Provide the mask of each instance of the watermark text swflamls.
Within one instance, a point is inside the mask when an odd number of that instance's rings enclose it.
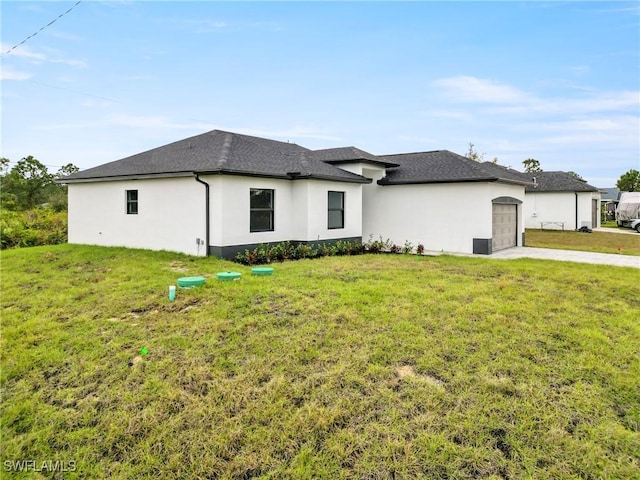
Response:
[[[4,460],[3,465],[4,471],[9,472],[74,472],[77,468],[76,461],[72,460],[70,461],[48,460],[41,461],[31,460]]]

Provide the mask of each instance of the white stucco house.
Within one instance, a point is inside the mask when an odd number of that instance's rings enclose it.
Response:
[[[534,228],[575,230],[585,227],[592,229],[600,226],[600,200],[601,194],[599,189],[567,172],[554,171],[552,172],[538,172],[533,175],[535,179],[534,184],[527,187],[526,191],[524,208],[525,228]]]
[[[575,230],[585,227],[592,229],[600,226],[600,205],[601,193],[599,189],[589,184],[585,181],[568,172],[556,171],[528,173],[519,173],[507,167],[484,161],[483,166],[488,169],[495,171],[505,170],[516,173],[523,180],[528,182],[525,188],[525,197],[523,211],[525,228],[539,229]]]
[[[384,237],[401,246],[406,241],[423,244],[426,250],[489,254],[496,250],[524,244],[525,188],[531,183],[518,172],[496,170],[448,151],[440,151],[377,156],[353,147],[313,150],[298,145],[218,130],[214,130],[70,175],[59,181],[69,186],[69,243],[143,248],[233,258],[236,253],[262,244],[286,241],[311,243]]]

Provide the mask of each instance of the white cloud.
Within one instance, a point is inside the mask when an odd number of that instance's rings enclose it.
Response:
[[[125,114],[110,116],[109,124],[133,128],[144,128],[186,130],[203,132],[218,129],[254,136],[294,141],[301,139],[311,139],[338,142],[342,139],[320,128],[297,125],[281,129],[274,129],[255,127],[237,127],[227,126],[223,127],[206,121],[194,120],[183,122],[161,115],[140,116]]]
[[[4,66],[0,70],[0,80],[26,80],[32,77],[33,75],[29,73],[25,72],[16,71],[11,68],[12,67]]]
[[[474,116],[469,112],[465,111],[447,110],[435,110],[429,112],[429,115],[434,117],[455,120],[467,122],[474,120]]]
[[[185,28],[197,34],[208,33],[235,32],[253,30],[259,30],[271,32],[277,32],[282,31],[282,27],[279,23],[263,21],[245,22],[239,22],[231,23],[221,20],[203,18],[201,19],[185,19],[176,21],[173,19],[160,19],[156,21],[161,24],[175,25],[180,28]]]
[[[42,52],[35,51],[24,45],[22,45],[12,49],[10,45],[3,43],[0,46],[2,52],[9,52],[7,55],[8,58],[13,57],[24,58],[35,64],[47,63],[62,64],[77,68],[84,68],[88,65],[86,61],[72,58],[65,58],[61,52],[51,49],[46,49]]]
[[[454,77],[442,78],[431,83],[431,86],[442,89],[447,96],[457,101],[464,102],[464,101],[486,103],[517,103],[526,101],[530,98],[527,94],[509,85],[503,84],[496,82],[471,76],[456,76]]]
[[[518,105],[514,105],[494,107],[488,110],[489,113],[500,114],[525,114],[540,113],[560,115],[574,115],[582,113],[611,112],[631,110],[637,111],[640,100],[640,91],[600,92],[589,91],[579,98],[564,98],[560,97],[554,98],[533,98]]]
[[[111,101],[106,100],[92,99],[90,99],[92,98],[84,100],[81,104],[81,106],[87,108],[105,108],[110,106],[114,103]]]
[[[435,87],[444,90],[446,96],[458,103],[495,104],[485,109],[484,113],[497,114],[526,114],[539,113],[561,115],[571,115],[594,112],[616,112],[630,110],[637,111],[640,100],[640,91],[596,91],[586,88],[582,88],[582,97],[539,97],[523,92],[515,87],[510,85],[470,76],[458,76],[439,79],[430,84]],[[452,119],[454,114],[450,109],[447,114]],[[458,113],[468,115],[467,111]]]
[[[436,138],[426,136],[412,135],[399,135],[398,140],[405,142],[409,142],[422,144],[433,145],[437,145],[440,140]]]
[[[64,40],[75,41],[81,41],[82,39],[81,37],[70,33],[58,31],[50,31],[52,32],[48,32],[52,37],[57,38]]]
[[[121,114],[111,117],[109,123],[121,126],[137,128],[163,128],[185,130],[210,130],[216,127],[214,125],[204,122],[197,121],[188,123],[181,123],[175,122],[165,116],[138,116],[125,114]]]
[[[206,20],[197,21],[188,22],[196,26],[195,33],[205,33],[219,31],[228,29],[229,25],[225,22],[221,21]]]
[[[627,116],[571,120],[564,122],[555,122],[537,125],[537,129],[542,133],[554,132],[551,136],[541,137],[541,142],[557,144],[590,144],[597,143],[605,145],[610,144],[612,148],[627,144],[630,146],[637,145],[640,128],[640,121],[637,117]]]
[[[587,73],[591,70],[589,66],[585,65],[575,65],[577,66],[572,66],[568,67],[568,70],[573,73],[578,75],[582,75]]]
[[[21,4],[20,8],[24,11],[31,12],[38,14],[46,14],[49,12],[40,6],[33,4]]]
[[[310,139],[334,141],[339,141],[342,139],[330,133],[313,127],[299,126],[293,126],[288,128],[276,130],[270,129],[242,128],[236,128],[231,130],[239,133],[243,133],[247,135],[264,137],[267,138],[296,139],[300,138],[305,139]]]

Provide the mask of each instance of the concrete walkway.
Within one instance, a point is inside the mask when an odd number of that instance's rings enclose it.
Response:
[[[609,233],[625,234],[629,234],[638,235],[640,238],[640,234],[633,229],[627,228],[605,228],[600,227],[593,229],[593,231]]]
[[[515,247],[503,250],[484,257],[491,259],[505,259],[528,258],[534,258],[583,263],[612,265],[626,267],[640,268],[640,257],[636,256],[598,253],[590,252],[527,247]],[[473,255],[479,257],[483,255]]]
[[[499,260],[506,259],[531,258],[594,264],[598,264],[637,268],[640,269],[640,256],[636,256],[568,250],[526,247],[514,247],[496,252],[490,255],[464,254],[458,254],[447,251],[446,254],[453,255],[474,257]],[[638,235],[640,241],[640,236],[635,230],[629,229],[597,228],[593,230],[613,233]],[[436,256],[442,254],[446,252],[426,251],[424,255],[431,255]]]

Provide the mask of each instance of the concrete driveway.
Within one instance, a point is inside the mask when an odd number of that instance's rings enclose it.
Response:
[[[636,256],[598,253],[590,252],[527,247],[514,247],[493,253],[493,254],[484,258],[497,259],[535,258],[562,261],[566,261],[582,263],[601,264],[636,268],[640,269],[640,257]],[[473,255],[475,256],[482,257],[482,255]]]
[[[488,257],[495,259],[535,258],[583,263],[611,265],[625,267],[640,268],[640,256],[635,256],[566,250],[560,250],[543,248],[523,247],[516,247],[496,252]],[[619,228],[596,228],[594,231],[610,233],[638,235],[640,241],[640,236],[635,230]]]
[[[640,234],[633,229],[627,228],[602,228],[601,227],[593,229],[593,231],[609,233],[626,234],[640,235]]]

